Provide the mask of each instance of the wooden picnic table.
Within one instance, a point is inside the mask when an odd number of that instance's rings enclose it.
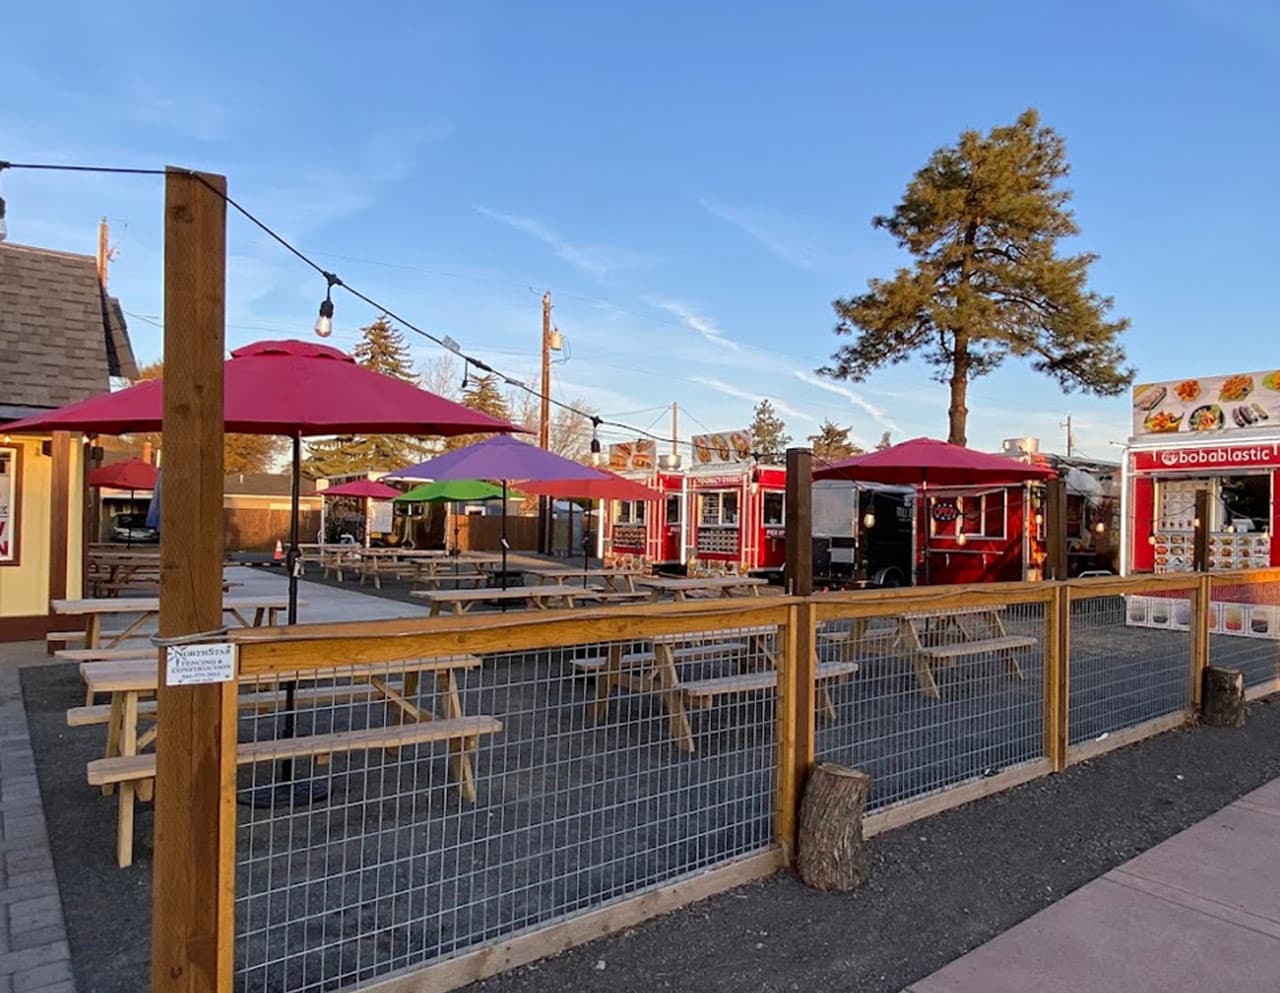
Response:
[[[635,592],[635,580],[644,574],[635,570],[600,568],[583,568],[550,567],[525,570],[526,575],[563,585],[570,581],[585,582],[597,578],[604,582],[605,588],[613,592]]]
[[[245,743],[238,747],[238,762],[258,762],[284,756],[324,756],[333,752],[378,748],[390,749],[429,740],[448,740],[456,783],[469,803],[476,799],[472,754],[478,746],[478,736],[499,731],[502,725],[491,717],[464,715],[456,672],[479,667],[480,657],[468,654],[373,663],[360,663],[304,671],[309,687],[295,691],[295,707],[380,697],[396,720],[394,725]],[[134,660],[83,662],[80,673],[92,693],[111,693],[110,705],[71,708],[66,715],[69,726],[107,725],[106,755],[89,763],[89,780],[108,794],[119,785],[118,860],[121,868],[131,863],[134,800],[149,800],[154,782],[154,754],[142,754],[156,739],[155,719],[159,669],[156,658]],[[256,675],[241,678],[240,708],[258,711],[274,711],[284,705],[287,693],[275,682]],[[418,703],[421,674],[434,674],[444,713],[438,714]],[[417,729],[406,733],[399,728],[408,721]],[[142,720],[151,725],[142,730]]]
[[[412,577],[415,586],[421,580],[429,580],[437,576],[454,575],[472,577],[483,575],[485,566],[501,562],[500,556],[470,553],[455,555],[441,549],[419,550],[371,549],[360,551],[356,567],[362,586],[366,578],[372,579],[376,589],[381,589],[381,580],[384,575],[394,578]]]
[[[890,650],[904,651],[914,669],[921,692],[935,700],[941,696],[932,670],[953,663],[961,658],[993,655],[1000,659],[1014,679],[1025,678],[1018,659],[1019,652],[1037,647],[1037,638],[1009,634],[1004,623],[1004,608],[977,606],[934,611],[917,611],[894,616],[890,627],[870,629],[870,618],[854,618],[849,632],[819,632],[819,641],[844,641],[846,659],[873,629],[877,636],[888,636]]]
[[[120,643],[132,637],[148,622],[159,617],[161,599],[157,597],[117,597],[99,599],[51,600],[51,609],[56,613],[69,616],[82,616],[86,618],[84,645],[86,649],[119,647]],[[241,627],[275,625],[279,613],[288,607],[288,597],[242,595],[225,597],[223,601],[223,612]],[[125,629],[104,636],[100,627],[103,616],[139,614]],[[299,606],[305,606],[305,602],[299,600]]]
[[[671,593],[676,602],[683,601],[691,594],[695,595],[731,597],[738,593],[758,597],[760,588],[768,585],[768,581],[762,578],[745,576],[683,577],[639,576],[633,581],[652,590],[652,599],[657,600],[665,593]]]
[[[455,615],[464,614],[477,604],[491,601],[523,603],[527,609],[551,609],[555,607],[573,607],[578,601],[603,602],[620,602],[643,599],[643,593],[617,592],[555,584],[534,586],[511,586],[505,589],[497,588],[412,591],[410,595],[427,601],[430,605],[430,616],[438,616],[447,605]]]

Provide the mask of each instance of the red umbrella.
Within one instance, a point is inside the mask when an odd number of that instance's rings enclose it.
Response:
[[[586,478],[579,480],[566,480],[543,482],[528,480],[519,482],[521,490],[530,494],[563,498],[645,501],[657,501],[663,498],[662,494],[642,484],[608,472],[601,472],[602,478]]]
[[[358,480],[319,491],[320,495],[327,497],[336,496],[354,497],[365,499],[385,500],[394,499],[402,494],[401,490],[373,480]]]
[[[331,346],[295,340],[257,342],[234,350],[224,367],[224,419],[227,432],[310,437],[348,433],[447,435],[520,430],[510,424],[357,364],[352,357]],[[162,411],[162,380],[148,380],[129,388],[85,400],[6,426],[6,432],[76,430],[102,434],[119,434],[159,430]]]
[[[814,479],[837,478],[889,484],[951,486],[1023,482],[1054,477],[1057,473],[1047,467],[1032,465],[1001,455],[991,455],[937,440],[922,437],[900,443],[889,448],[822,466],[813,472]]]
[[[157,476],[157,468],[150,463],[138,458],[130,458],[125,460],[96,468],[90,471],[88,482],[90,486],[134,491],[139,490],[154,490]]]

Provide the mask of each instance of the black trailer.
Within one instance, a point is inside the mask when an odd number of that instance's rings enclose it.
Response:
[[[815,587],[832,589],[889,588],[913,585],[915,569],[915,488],[907,486],[893,486],[833,479],[816,481],[813,485],[813,566]]]

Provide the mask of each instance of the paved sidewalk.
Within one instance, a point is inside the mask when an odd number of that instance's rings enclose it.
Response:
[[[55,877],[18,674],[18,666],[45,663],[43,642],[4,646],[4,657],[0,669],[0,993],[74,993],[75,988],[57,881]]]
[[[1199,993],[1220,990],[1236,993],[1273,993],[1280,988],[1280,782],[1279,778],[1075,892],[937,972],[911,985],[905,993],[1027,993]]]

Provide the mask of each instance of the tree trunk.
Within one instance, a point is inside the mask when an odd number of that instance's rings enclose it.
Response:
[[[1202,691],[1202,720],[1205,725],[1218,727],[1245,727],[1245,689],[1243,672],[1210,666],[1204,669]]]
[[[862,813],[871,785],[871,775],[859,770],[824,762],[815,766],[807,781],[800,809],[796,869],[803,882],[817,889],[844,892],[854,889],[867,879],[869,872],[862,836]]]
[[[950,381],[949,432],[948,441],[952,444],[966,446],[967,416],[967,389],[970,366],[969,342],[968,335],[960,331],[953,331],[953,369]]]

